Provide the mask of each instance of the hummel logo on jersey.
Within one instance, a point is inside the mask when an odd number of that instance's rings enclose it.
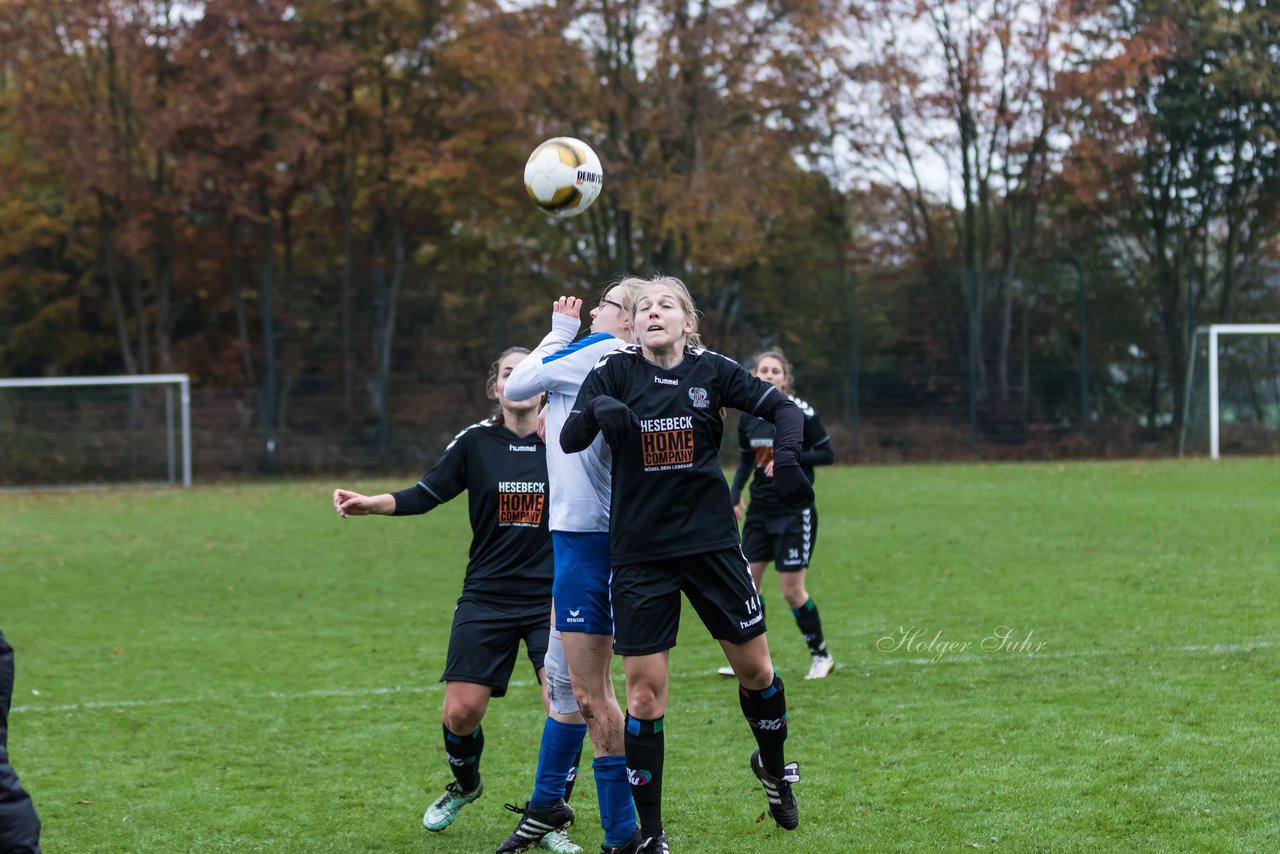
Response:
[[[537,448],[535,445],[509,445],[509,451],[516,452],[536,452]]]
[[[709,407],[708,395],[705,389],[698,387],[691,387],[688,393],[692,401],[695,408],[705,409]]]
[[[655,376],[654,379],[654,383],[659,384],[677,386],[679,385],[679,380],[672,378],[666,378]]]
[[[746,621],[740,621],[740,628],[745,629],[750,627],[760,622],[763,618],[763,612]]]

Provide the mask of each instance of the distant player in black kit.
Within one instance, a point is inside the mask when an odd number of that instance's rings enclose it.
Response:
[[[8,720],[15,675],[13,649],[0,631],[0,854],[41,854],[39,839],[41,825],[31,799],[21,785],[17,776],[10,764],[7,749]]]
[[[696,309],[683,281],[657,276],[640,289],[633,318],[639,343],[605,356],[588,376],[560,438],[565,452],[581,451],[601,432],[613,451],[610,550],[614,571],[611,587],[617,653],[623,656],[627,698],[625,752],[644,843],[639,850],[664,854],[670,849],[663,829],[661,806],[669,651],[676,643],[682,591],[719,644],[740,679],[740,705],[759,747],[749,764],[765,788],[772,816],[782,828],[798,826],[798,808],[790,786],[799,779],[796,764],[785,762],[783,749],[788,727],[784,690],[770,659],[760,602],[739,544],[733,506],[717,454],[724,427],[720,407],[732,407],[776,423],[774,490],[785,506],[811,503],[813,491],[798,462],[804,416],[791,400],[729,359],[698,346]]]
[[[339,516],[424,514],[467,490],[473,536],[462,594],[456,604],[444,672],[443,733],[445,750],[455,779],[427,810],[422,823],[430,831],[441,831],[451,824],[459,810],[479,797],[483,791],[479,766],[484,740],[480,725],[491,698],[505,696],[522,639],[541,684],[548,640],[553,562],[546,512],[546,447],[536,434],[540,396],[512,402],[504,396],[506,378],[529,351],[512,347],[494,363],[486,388],[499,405],[493,417],[459,432],[437,462],[417,485],[389,494],[366,496],[343,489],[335,489],[332,499]]]
[[[738,428],[741,457],[730,493],[740,518],[744,508],[743,547],[757,591],[761,589],[763,574],[770,561],[775,563],[783,595],[808,646],[812,661],[806,679],[825,679],[834,667],[834,660],[827,649],[818,610],[805,587],[806,574],[817,538],[818,516],[814,504],[783,508],[773,493],[774,425],[751,415],[741,417]],[[770,349],[756,355],[754,373],[794,401],[804,415],[804,428],[799,460],[807,478],[814,483],[814,466],[831,465],[834,459],[830,439],[813,408],[792,394],[793,371],[790,363],[780,349]],[[742,491],[750,478],[750,507],[742,501]],[[720,668],[723,675],[733,675],[732,669]]]

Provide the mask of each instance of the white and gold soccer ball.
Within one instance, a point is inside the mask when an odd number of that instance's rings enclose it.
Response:
[[[524,178],[526,191],[535,204],[546,213],[556,218],[569,218],[582,213],[592,205],[599,195],[603,186],[603,173],[600,161],[595,152],[583,141],[570,137],[557,137],[545,141],[536,147],[525,165]]]

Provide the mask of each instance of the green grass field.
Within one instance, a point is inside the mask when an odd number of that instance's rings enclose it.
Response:
[[[759,820],[765,800],[746,764],[754,743],[741,717],[733,682],[714,675],[723,659],[690,610],[672,660],[671,707],[667,717],[666,826],[677,852],[1280,851],[1277,696],[1280,679],[1280,460],[843,468],[820,472],[821,535],[809,582],[840,668],[826,682],[806,682],[807,654],[771,573],[765,577],[771,645],[787,688],[792,726],[788,757],[800,761],[801,827],[790,834]],[[332,483],[288,483],[171,490],[0,495],[0,624],[19,653],[10,752],[43,817],[46,852],[486,852],[515,827],[503,804],[528,798],[543,714],[526,662],[510,695],[492,704],[484,725],[486,794],[441,835],[420,828],[421,812],[450,778],[440,742],[438,679],[469,540],[463,500],[423,518],[339,520],[328,502]],[[581,817],[573,836],[592,854],[602,841],[588,769],[572,800]],[[364,492],[402,486],[402,482],[343,482]]]

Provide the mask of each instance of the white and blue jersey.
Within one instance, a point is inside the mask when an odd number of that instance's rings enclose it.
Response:
[[[549,500],[549,525],[552,537],[555,569],[553,588],[555,630],[609,635],[614,632],[609,598],[609,525],[612,477],[611,450],[599,436],[584,453],[565,454],[557,440],[586,376],[605,356],[626,346],[625,342],[607,333],[592,333],[575,342],[579,320],[566,314],[552,313],[552,330],[506,379],[505,393],[509,399],[526,399],[544,391],[547,395],[546,423]]]
[[[594,333],[574,342],[580,321],[570,316],[554,312],[550,332],[529,355],[517,365],[506,380],[505,393],[508,399],[522,400],[544,392],[548,395],[546,410],[547,461],[550,487],[550,509],[549,526],[552,531],[583,532],[608,532],[611,485],[611,452],[601,437],[597,437],[588,451],[578,454],[564,454],[557,440],[585,378],[604,356],[626,346],[626,342],[606,333]]]

